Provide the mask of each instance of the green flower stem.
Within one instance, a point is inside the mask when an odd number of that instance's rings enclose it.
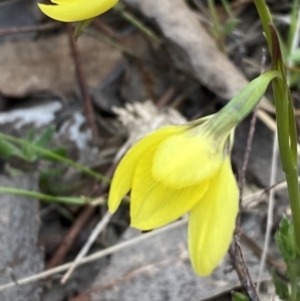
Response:
[[[150,29],[150,28],[146,26],[137,18],[133,15],[129,13],[124,10],[124,5],[120,3],[119,3],[112,8],[123,16],[122,17],[135,26],[142,32],[149,37],[155,41],[159,43],[163,41]]]
[[[277,34],[272,24],[273,24],[268,8],[264,0],[254,0],[258,12],[264,29],[270,53],[272,54],[272,69],[280,72],[281,78],[274,79],[272,84],[276,111],[276,117],[279,148],[283,171],[285,172],[287,183],[291,209],[295,235],[294,236],[295,243],[298,250],[300,253],[300,200],[298,180],[297,151],[297,140],[295,118],[288,85],[286,72],[281,53]]]
[[[207,128],[214,132],[218,135],[229,131],[233,128],[249,114],[254,108],[260,100],[265,93],[268,86],[273,79],[280,76],[280,72],[273,70],[266,72],[250,82],[250,83],[219,111],[216,115],[207,122]]]
[[[64,203],[82,205],[86,205],[92,201],[87,199],[83,197],[73,197],[55,196],[47,195],[42,193],[20,189],[0,186],[0,193],[2,193],[16,195],[24,197],[32,198],[49,202]]]
[[[286,94],[284,90],[283,83],[281,80],[274,80],[273,84],[274,98],[275,103],[279,148],[283,171],[285,172],[289,196],[293,222],[295,231],[295,241],[298,251],[300,251],[300,236],[296,233],[300,233],[300,202],[298,178],[297,155],[297,146],[295,134],[294,116],[292,116],[290,106],[292,104],[287,102],[288,96],[284,97]]]
[[[219,46],[224,53],[225,51],[225,46],[223,41],[221,40],[223,39],[221,29],[220,31],[221,26],[219,20],[218,15],[216,11],[215,4],[214,0],[207,0],[207,3],[210,15],[211,18],[213,23],[212,30],[214,37],[217,39]]]
[[[25,140],[20,139],[6,134],[0,133],[0,139],[3,139],[14,143],[20,145],[29,147],[42,154],[56,161],[63,163],[76,169],[100,181],[104,181],[108,183],[110,183],[110,179],[78,163],[67,158],[61,156],[51,151],[38,146]]]
[[[231,7],[228,1],[229,0],[221,0],[222,4],[226,11],[228,15],[231,19],[234,19],[235,17]]]
[[[272,20],[268,7],[265,2],[265,0],[254,0],[259,16],[260,19],[262,23],[268,46],[270,53],[272,53],[272,38],[270,29],[269,24],[273,24]]]
[[[208,0],[207,3],[210,14],[211,20],[212,18],[213,26],[213,32],[216,37],[218,37],[220,34],[220,24],[216,10],[214,0]]]

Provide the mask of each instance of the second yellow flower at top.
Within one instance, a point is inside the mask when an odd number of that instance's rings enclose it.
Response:
[[[99,15],[104,13],[110,9],[118,3],[118,0],[51,0],[52,4],[38,4],[43,13],[53,19],[65,22],[70,22],[81,21],[93,18]]]

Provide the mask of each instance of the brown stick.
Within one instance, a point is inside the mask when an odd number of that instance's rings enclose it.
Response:
[[[234,268],[236,271],[238,275],[240,281],[246,292],[248,296],[251,301],[260,301],[254,284],[251,278],[247,265],[243,256],[242,250],[240,244],[238,235],[235,235],[232,243],[229,250],[229,254],[232,260]]]
[[[240,281],[246,292],[248,296],[251,301],[260,301],[257,291],[253,282],[251,278],[247,264],[243,256],[243,253],[241,248],[239,239],[240,231],[240,217],[238,214],[235,233],[234,238],[229,250],[229,254],[232,260],[233,265],[238,275]],[[242,193],[245,180],[245,174],[247,167],[255,128],[256,120],[256,116],[257,108],[252,117],[248,136],[246,149],[243,161],[243,164],[241,174],[239,178],[240,198],[239,202],[241,207]]]
[[[99,136],[98,129],[96,123],[96,119],[94,110],[91,99],[89,93],[84,73],[82,66],[82,63],[80,55],[78,48],[74,39],[74,34],[73,27],[69,24],[68,23],[67,28],[67,29],[72,56],[75,64],[76,74],[82,98],[84,101],[85,109],[86,111],[87,119],[92,130],[93,137],[95,142],[99,141]]]
[[[41,31],[54,29],[60,27],[61,25],[60,23],[56,22],[48,22],[50,23],[36,25],[28,26],[13,27],[4,29],[0,29],[0,36],[16,34],[24,33]]]

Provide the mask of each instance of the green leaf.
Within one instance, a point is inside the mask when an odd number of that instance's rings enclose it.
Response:
[[[10,135],[4,134],[0,132],[0,139],[5,139],[5,141],[10,141],[14,143],[22,146],[25,144],[32,147],[34,150],[41,154],[51,157],[52,159],[57,161],[68,165],[89,175],[94,178],[105,181],[105,182],[110,183],[110,178],[107,177],[92,170],[87,167],[68,158],[64,157],[61,156],[47,149],[43,148],[40,147],[34,144],[15,137]]]
[[[77,23],[74,34],[74,37],[75,41],[76,41],[86,28],[87,27],[88,27],[93,20],[93,18],[85,20],[84,20]]]
[[[223,28],[223,34],[226,36],[232,33],[232,32],[239,22],[239,20],[234,18],[230,19],[226,22],[226,23]]]
[[[36,153],[28,144],[24,144],[22,147],[22,152],[24,156],[24,159],[29,162],[34,162],[36,159]],[[36,131],[33,127],[32,129],[31,129],[27,132],[25,137],[24,140],[30,143],[32,143],[33,142]]]
[[[28,131],[24,140],[35,145],[40,147],[45,148],[48,146],[51,141],[52,138],[55,131],[55,130],[54,126],[49,126],[51,127],[48,127],[40,134],[36,137],[36,130],[34,129]],[[24,144],[22,148],[24,156],[25,156],[27,161],[32,162],[36,161],[39,157],[39,153],[32,147],[28,144]]]
[[[63,191],[62,187],[65,187],[65,184],[60,180],[65,171],[65,167],[60,167],[56,168],[49,168],[41,170],[39,174],[40,178],[40,187],[42,191],[52,194],[59,194]],[[55,185],[52,184],[55,183]]]
[[[36,129],[35,128],[31,128],[26,134],[24,139],[29,142],[33,142],[34,137],[36,133]]]
[[[242,294],[238,292],[232,292],[232,301],[249,301],[249,298],[243,294]]]
[[[272,275],[276,293],[280,298],[280,299],[285,300],[289,300],[289,290],[288,283],[282,279],[282,278],[277,275],[275,271],[273,271]]]
[[[42,147],[44,148],[48,146],[52,139],[55,132],[55,127],[53,126],[49,126],[39,135],[33,140],[34,144],[40,147]]]
[[[275,239],[276,243],[281,255],[286,263],[288,264],[295,260],[297,257],[297,252],[294,240],[293,227],[292,223],[291,222],[288,218],[284,216],[281,221],[279,227],[279,228],[275,235]]]
[[[25,158],[24,157],[21,151],[18,147],[11,143],[3,139],[1,139],[0,142],[0,157],[5,158],[3,159],[8,159],[14,156],[21,158]]]

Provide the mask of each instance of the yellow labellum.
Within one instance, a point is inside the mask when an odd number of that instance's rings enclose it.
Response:
[[[118,3],[118,0],[58,0],[51,0],[52,4],[46,5],[48,4],[43,4],[39,3],[38,5],[42,12],[51,18],[60,21],[66,22],[70,22],[81,21],[93,18],[99,15],[104,13]]]
[[[205,118],[195,127],[187,126],[169,126],[156,131],[142,139],[131,148],[120,162],[116,170],[112,182],[108,202],[109,210],[113,213],[118,207],[123,197],[131,190],[131,201],[130,208],[131,226],[141,230],[150,230],[164,225],[177,219],[186,213],[190,211],[189,232],[189,247],[192,265],[198,274],[205,276],[211,273],[226,253],[232,237],[238,208],[238,188],[231,167],[228,151],[225,147],[229,140],[230,132],[223,133],[218,138],[208,131],[205,124],[210,119]]]

